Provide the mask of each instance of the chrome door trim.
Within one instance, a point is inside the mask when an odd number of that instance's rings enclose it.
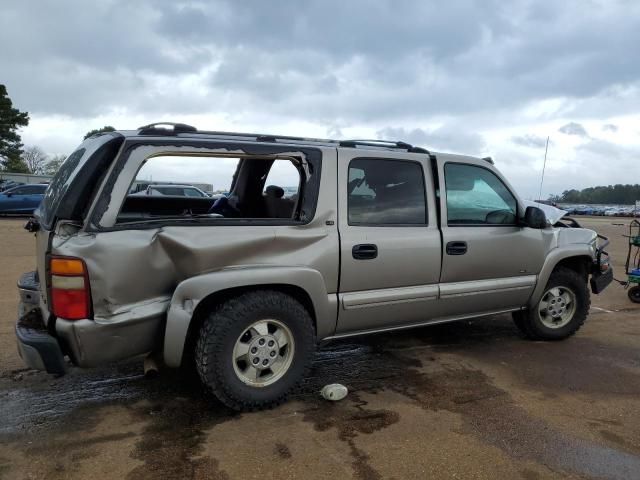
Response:
[[[370,307],[428,300],[437,300],[439,292],[438,285],[420,285],[416,286],[398,288],[380,289],[357,292],[353,292],[341,294],[341,302],[344,309],[346,310],[358,308]]]
[[[520,276],[492,279],[445,283],[440,284],[440,298],[451,298],[455,297],[482,294],[528,289],[532,289],[536,285],[537,275],[527,275],[525,276]]]

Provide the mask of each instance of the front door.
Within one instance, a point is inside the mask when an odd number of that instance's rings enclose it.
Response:
[[[439,177],[444,180],[444,191],[441,197],[442,221],[443,258],[440,286],[441,302],[445,316],[496,312],[521,307],[526,303],[534,287],[545,258],[546,245],[551,239],[544,231],[518,226],[518,218],[523,209],[506,183],[489,163],[483,164],[458,163],[443,155],[438,157]]]
[[[434,190],[429,169],[428,155],[385,151],[363,153],[354,150],[340,150],[338,159],[339,225],[341,250],[340,301],[337,334],[379,329],[424,321],[433,316],[437,303],[441,258],[441,243],[437,223]]]

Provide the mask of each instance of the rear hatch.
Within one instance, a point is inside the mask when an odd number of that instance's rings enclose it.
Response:
[[[48,323],[50,315],[47,280],[48,276],[48,256],[51,250],[52,236],[59,220],[68,220],[82,225],[93,198],[103,178],[124,140],[124,136],[116,131],[87,139],[67,158],[53,178],[38,209],[34,212],[36,241],[37,271],[40,293],[40,304],[44,321]]]

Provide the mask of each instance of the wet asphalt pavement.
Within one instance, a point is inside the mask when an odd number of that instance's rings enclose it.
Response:
[[[383,478],[581,478],[640,479],[640,309],[627,301],[623,290],[613,284],[604,296],[595,298],[590,320],[576,336],[564,342],[530,342],[520,338],[508,315],[330,343],[317,352],[312,373],[288,403],[271,411],[241,414],[228,411],[180,371],[162,371],[156,378],[145,378],[140,358],[95,370],[75,370],[60,379],[21,368],[14,349],[10,319],[4,318],[15,304],[6,268],[0,286],[0,349],[0,479],[127,478],[131,479],[334,478],[378,479]],[[338,404],[322,400],[318,393],[324,384],[338,382],[349,386],[349,396]],[[29,246],[16,245],[13,258],[7,258],[5,266],[20,268],[29,261]],[[24,237],[1,222],[0,237],[4,245]],[[602,229],[617,230],[609,225],[597,225]]]

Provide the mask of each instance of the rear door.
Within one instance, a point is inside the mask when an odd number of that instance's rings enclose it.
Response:
[[[441,261],[441,244],[435,210],[434,190],[429,170],[429,157],[423,154],[403,153],[385,150],[375,151],[352,149],[340,149],[338,161],[339,222],[341,257],[341,269],[337,334],[387,328],[426,320],[436,312]]]
[[[537,275],[542,267],[550,238],[543,230],[536,230],[519,226],[518,218],[522,215],[522,206],[506,181],[488,162],[449,155],[438,155],[439,178],[444,182],[441,196],[443,257],[440,291],[443,315],[448,316],[497,312],[521,307],[526,303],[535,285]]]

